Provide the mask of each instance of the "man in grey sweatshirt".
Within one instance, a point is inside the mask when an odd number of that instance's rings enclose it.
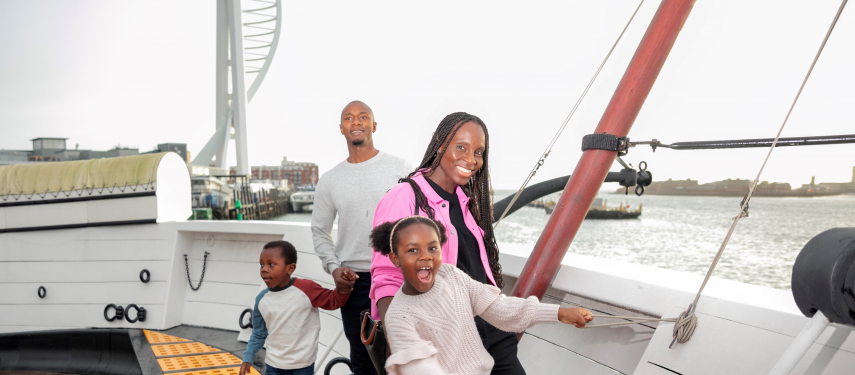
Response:
[[[358,100],[348,104],[341,113],[340,131],[347,141],[349,157],[321,176],[315,191],[311,226],[315,251],[320,258],[325,271],[333,276],[337,288],[353,283],[353,289],[347,303],[340,308],[345,335],[350,343],[350,357],[354,375],[377,374],[360,337],[360,312],[370,308],[369,290],[371,281],[370,272],[372,252],[369,239],[375,208],[385,193],[403,177],[414,170],[405,160],[377,150],[374,146],[372,136],[376,129],[373,112],[367,105]],[[333,241],[331,233],[336,214],[339,216],[337,238]]]

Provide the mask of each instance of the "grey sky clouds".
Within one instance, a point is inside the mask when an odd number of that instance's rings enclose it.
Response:
[[[338,114],[345,103],[358,98],[373,106],[378,122],[377,147],[418,163],[434,127],[447,114],[460,109],[481,116],[490,128],[493,184],[498,188],[517,188],[536,161],[635,8],[637,1],[610,0],[574,2],[442,1],[419,4],[388,1],[354,2],[285,2],[282,37],[270,73],[247,110],[251,165],[278,164],[282,158],[319,163],[322,173],[346,157],[345,143],[338,131]],[[107,149],[117,144],[139,146],[143,151],[163,142],[185,142],[194,156],[214,132],[215,3],[211,1],[37,1],[0,1],[0,149],[29,149],[28,139],[41,136],[62,136],[86,149]],[[836,1],[717,1],[698,1],[629,136],[637,140],[659,139],[666,142],[774,136],[840,2]],[[843,14],[782,136],[855,134],[855,16],[850,6]],[[593,130],[659,3],[647,0],[535,181],[571,173],[579,156],[580,138]],[[754,178],[766,150],[706,151],[651,151],[642,148],[632,150],[626,159],[634,164],[646,159],[656,180],[694,178],[705,182],[731,177]],[[855,163],[855,145],[779,149],[773,156],[762,179],[802,184],[815,174],[819,181],[848,181]]]

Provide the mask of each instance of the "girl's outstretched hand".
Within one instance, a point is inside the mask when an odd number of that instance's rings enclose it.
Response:
[[[578,328],[584,328],[588,322],[592,321],[593,317],[591,316],[591,312],[584,308],[563,308],[559,308],[558,319],[563,323],[567,324],[571,324]]]

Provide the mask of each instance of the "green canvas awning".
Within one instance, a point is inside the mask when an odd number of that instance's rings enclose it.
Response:
[[[158,164],[166,153],[157,153],[122,157],[75,161],[59,162],[48,162],[0,166],[0,195],[41,194],[84,189],[96,189],[143,185],[151,183],[156,181]]]

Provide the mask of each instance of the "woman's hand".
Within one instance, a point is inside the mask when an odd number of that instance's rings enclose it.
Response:
[[[578,328],[584,328],[588,322],[592,321],[593,317],[591,316],[591,312],[586,309],[582,308],[568,308],[560,307],[558,314],[558,319],[563,323],[567,324],[571,324]]]
[[[243,362],[240,368],[239,375],[246,375],[251,373],[251,364],[247,362]]]

